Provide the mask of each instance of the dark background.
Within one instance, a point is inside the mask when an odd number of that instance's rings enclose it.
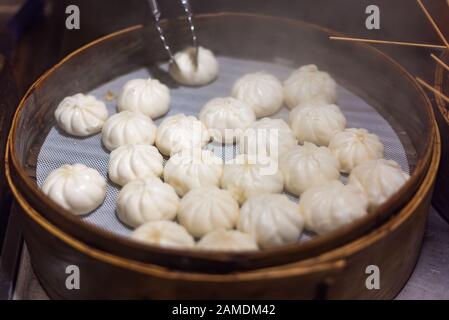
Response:
[[[147,0],[30,0],[34,4],[34,15],[29,12],[23,15],[13,31],[20,41],[13,54],[13,59],[21,93],[40,73],[62,57],[84,44],[101,36],[134,24],[147,24],[152,22]],[[197,14],[202,13],[226,11],[251,12],[289,17],[319,24],[351,36],[365,37],[381,39],[423,42],[440,44],[441,42],[426,19],[415,0],[207,0],[191,0],[193,9]],[[430,76],[433,64],[428,58],[428,50],[379,46],[393,56],[410,70],[423,76]],[[446,0],[423,0],[443,29],[449,32],[448,15],[448,6]],[[381,30],[368,31],[365,27],[365,8],[372,3],[378,5],[381,10]],[[65,30],[65,8],[71,4],[79,5],[81,13],[81,30]],[[0,26],[6,19],[1,16],[9,16],[26,1],[22,0],[0,0]],[[163,15],[168,18],[181,14],[180,0],[159,0]],[[45,16],[40,20],[36,8],[40,2],[44,5]]]

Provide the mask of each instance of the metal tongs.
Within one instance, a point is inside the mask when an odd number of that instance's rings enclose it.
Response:
[[[162,28],[160,24],[161,16],[162,15],[157,0],[148,0],[153,16],[155,20],[155,24],[161,40],[165,49],[168,54],[170,59],[170,63],[179,69],[179,67],[174,57],[173,51],[167,41]],[[190,4],[189,0],[180,0],[185,12],[191,32],[194,51],[193,51],[191,56],[194,67],[197,68],[198,64],[198,55],[199,49],[197,37],[193,20],[193,13]]]

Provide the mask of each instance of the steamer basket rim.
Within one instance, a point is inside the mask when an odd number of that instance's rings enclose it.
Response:
[[[392,66],[406,79],[412,84],[422,97],[424,106],[428,115],[427,120],[430,131],[426,143],[429,147],[423,158],[419,159],[414,174],[404,187],[386,203],[364,218],[350,225],[323,236],[317,237],[305,243],[299,243],[282,246],[253,253],[221,253],[161,248],[156,246],[144,245],[113,234],[82,222],[81,220],[58,206],[48,199],[36,185],[21,166],[14,145],[14,140],[17,136],[17,123],[28,98],[53,71],[78,54],[112,38],[143,30],[144,25],[136,25],[102,37],[74,51],[42,75],[30,88],[22,99],[15,113],[11,129],[8,138],[6,159],[11,154],[11,160],[7,160],[14,168],[20,180],[44,203],[55,211],[59,211],[66,219],[96,236],[102,237],[110,241],[117,241],[129,247],[149,253],[154,252],[183,257],[196,258],[218,262],[230,262],[251,256],[256,259],[267,257],[278,254],[287,254],[292,251],[305,250],[312,250],[327,245],[333,247],[330,243],[340,239],[368,221],[377,221],[382,218],[382,213],[402,199],[404,194],[411,191],[415,192],[422,180],[417,174],[425,172],[431,160],[436,130],[435,118],[429,98],[421,87],[416,81],[400,64],[379,50],[367,44],[345,44],[351,46],[364,47],[370,50]],[[337,32],[310,23],[297,20],[252,14],[221,12],[223,13],[198,15],[197,19],[224,17],[231,16],[231,17],[264,19],[273,22],[313,28],[328,35],[341,35]],[[14,184],[11,178],[8,182],[12,188]],[[345,244],[349,241],[341,241]]]

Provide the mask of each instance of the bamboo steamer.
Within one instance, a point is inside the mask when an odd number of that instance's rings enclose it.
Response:
[[[442,138],[442,159],[436,185],[436,190],[433,200],[433,204],[443,218],[445,218],[449,223],[449,194],[447,186],[449,185],[449,146],[447,140]],[[436,105],[436,117],[442,137],[449,137],[449,104],[443,100],[440,96],[435,95]],[[446,95],[449,95],[449,71],[442,66],[437,64],[435,75],[435,86],[438,91],[442,92]],[[447,50],[440,56],[441,60],[447,64],[449,63],[449,53]]]
[[[95,248],[74,238],[52,224],[34,209],[29,204],[11,180],[11,173],[9,166],[7,171],[9,182],[20,206],[19,211],[22,219],[24,236],[30,253],[32,266],[43,287],[51,298],[58,299],[211,299],[270,298],[299,299],[393,299],[405,284],[413,270],[419,255],[441,152],[439,135],[436,131],[436,142],[430,168],[411,201],[407,204],[385,224],[360,238],[343,246],[309,259],[286,265],[246,272],[219,275],[176,271],[155,265],[124,258]],[[65,284],[67,277],[65,270],[68,265],[75,265],[79,267],[81,280],[79,290],[67,290]],[[380,290],[368,290],[365,284],[367,277],[366,268],[373,265],[380,269]]]
[[[9,182],[17,198],[21,200],[27,213],[31,210],[59,232],[91,248],[117,257],[187,272],[224,273],[239,272],[283,265],[318,256],[349,243],[374,230],[416,197],[416,193],[428,173],[435,169],[439,161],[432,161],[432,156],[438,146],[435,140],[436,129],[431,106],[427,96],[414,80],[402,67],[374,48],[358,44],[329,42],[328,36],[334,33],[326,29],[299,21],[248,14],[222,14],[197,16],[196,22],[202,43],[218,54],[268,61],[281,57],[293,61],[297,66],[310,62],[318,64],[336,76],[339,82],[371,103],[389,122],[398,133],[406,150],[413,174],[407,184],[384,205],[364,218],[336,232],[301,243],[270,249],[255,253],[234,254],[175,250],[143,245],[101,230],[83,222],[53,203],[40,191],[35,182],[37,156],[43,141],[54,124],[53,111],[64,96],[78,92],[87,92],[101,84],[140,66],[149,66],[166,59],[154,28],[133,27],[102,38],[74,52],[42,76],[30,89],[21,102],[15,115],[9,139]],[[47,232],[30,226],[37,226],[29,219],[24,220],[32,233],[30,250],[43,255],[45,250],[56,252],[62,243],[36,239]],[[188,43],[187,33],[171,33],[172,28],[181,26],[176,21],[164,25],[170,38],[177,37],[176,43]],[[335,269],[335,265],[324,264],[316,270]],[[302,41],[291,41],[291,35],[296,37]],[[425,196],[430,197],[430,187]],[[46,246],[38,247],[46,241]],[[55,238],[49,235],[47,240]],[[305,44],[308,50],[303,50]]]

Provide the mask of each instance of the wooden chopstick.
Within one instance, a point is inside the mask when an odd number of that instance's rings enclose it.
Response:
[[[424,13],[441,39],[444,43],[447,49],[448,48],[449,50],[449,44],[447,40],[434,20],[427,9],[424,5],[421,0],[417,0],[418,3]]]
[[[437,55],[431,54],[431,57],[439,64],[448,71],[449,71],[449,65],[448,65],[436,56]]]
[[[449,97],[448,97],[441,92],[436,89],[432,86],[427,83],[423,80],[421,78],[417,77],[416,79],[420,85],[421,85],[425,88],[431,91],[440,97],[448,103],[449,103]]]
[[[328,37],[332,40],[344,41],[361,42],[365,43],[382,44],[386,44],[395,45],[406,46],[421,47],[435,49],[447,49],[447,47],[442,45],[425,44],[421,43],[407,42],[391,41],[379,40],[362,38],[340,37],[330,36],[332,37]]]

